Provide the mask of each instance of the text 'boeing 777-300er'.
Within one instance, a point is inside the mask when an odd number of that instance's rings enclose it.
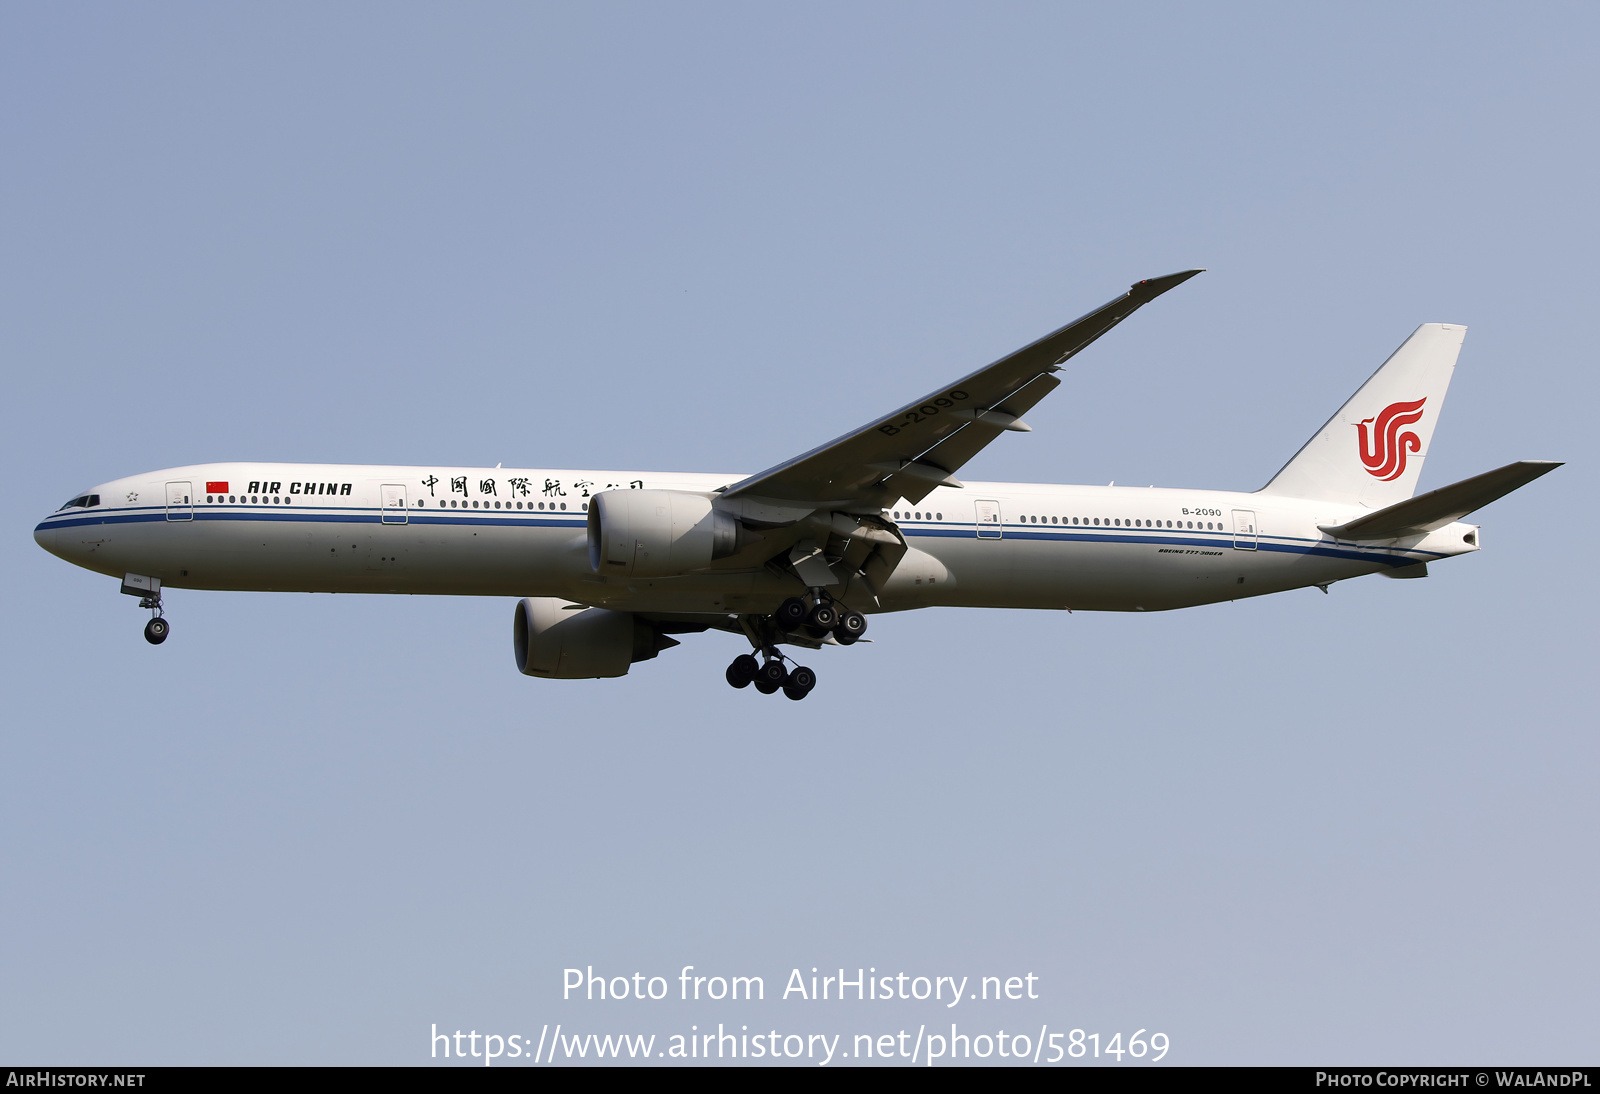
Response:
[[[236,463],[186,466],[110,481],[76,496],[35,528],[40,546],[77,565],[115,577],[153,613],[144,633],[152,644],[167,638],[163,588],[515,596],[514,655],[521,673],[549,678],[617,678],[689,634],[714,629],[745,635],[755,653],[738,656],[725,672],[729,684],[802,699],[817,683],[813,670],[794,664],[779,647],[850,646],[863,636],[871,613],[941,606],[1157,612],[1307,587],[1369,574],[1422,578],[1430,562],[1480,549],[1479,530],[1461,518],[1560,465],[1523,460],[1414,498],[1414,491],[1464,336],[1460,324],[1422,324],[1265,487],[1253,493],[957,481],[961,467],[1006,431],[1029,431],[1021,416],[1059,385],[1062,365],[1141,306],[1201,271],[1192,270],[1139,282],[1125,294],[1038,341],[849,434],[755,475]]]

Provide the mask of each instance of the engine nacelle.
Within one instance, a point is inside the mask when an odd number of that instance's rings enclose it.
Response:
[[[621,677],[626,674],[632,662],[654,658],[663,649],[679,644],[629,613],[595,608],[580,609],[556,597],[523,598],[517,605],[514,621],[514,653],[519,671],[530,676],[569,679]]]
[[[588,515],[588,545],[591,568],[597,573],[627,577],[667,577],[702,569],[714,560],[735,554],[742,542],[737,519],[712,507],[710,499],[695,494],[657,490],[611,490],[594,495]]]

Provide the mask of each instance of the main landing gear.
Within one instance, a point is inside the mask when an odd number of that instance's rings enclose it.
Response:
[[[769,648],[763,651],[766,659],[760,662],[750,654],[739,655],[729,666],[725,673],[728,683],[735,688],[743,688],[753,683],[758,691],[764,694],[773,694],[781,689],[790,700],[798,701],[805,698],[816,685],[816,674],[811,668],[796,665],[792,670],[785,667],[784,658],[775,649]]]
[[[851,645],[862,637],[867,627],[866,616],[828,599],[821,589],[813,590],[811,602],[798,596],[786,599],[772,616],[763,621],[746,622],[747,630],[762,659],[750,654],[738,656],[726,669],[725,678],[731,686],[741,689],[753,684],[762,694],[772,694],[780,690],[791,700],[802,700],[816,687],[816,673],[805,665],[788,668],[776,645],[787,634],[803,645],[819,644],[829,639],[840,645]]]
[[[798,633],[814,640],[821,640],[831,635],[840,645],[849,645],[860,639],[866,631],[867,621],[864,615],[817,596],[813,605],[799,597],[790,597],[783,602],[773,616],[774,621],[781,630],[792,633]]]

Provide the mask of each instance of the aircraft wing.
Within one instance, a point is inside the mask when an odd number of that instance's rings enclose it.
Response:
[[[915,504],[939,485],[960,486],[953,473],[1004,431],[1028,431],[1020,417],[1061,382],[1054,375],[1062,364],[1147,302],[1203,271],[1190,270],[1137,282],[1125,294],[1035,342],[888,415],[802,455],[732,485],[723,494],[721,504],[737,500],[754,510],[769,509],[775,519],[798,519],[800,513],[822,508],[873,513],[900,496]]]

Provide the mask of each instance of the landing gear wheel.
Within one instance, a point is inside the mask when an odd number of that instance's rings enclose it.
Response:
[[[786,631],[792,631],[806,622],[808,614],[808,609],[805,601],[797,597],[791,597],[782,602],[774,615],[774,619],[780,628]]]
[[[790,683],[790,675],[781,660],[775,658],[767,661],[760,666],[759,673],[756,679],[758,686],[763,683],[769,685],[772,690],[763,692],[768,694]]]
[[[150,620],[144,629],[144,637],[151,645],[158,645],[165,641],[170,631],[170,626],[164,618],[156,617]]]
[[[839,620],[839,613],[832,605],[825,603],[818,603],[811,611],[806,620],[807,625],[817,631],[824,633],[831,631]]]
[[[788,682],[783,689],[787,698],[797,701],[805,698],[816,685],[816,676],[812,669],[802,666],[798,666],[788,676]]]
[[[842,645],[849,645],[859,640],[864,634],[867,628],[867,621],[865,616],[858,612],[850,610],[842,613],[833,630],[835,639]]]
[[[760,693],[769,695],[775,693],[780,687],[758,677],[754,682],[755,687]]]
[[[725,671],[725,678],[732,687],[742,689],[755,680],[760,668],[759,664],[753,656],[746,654],[735,658]]]

